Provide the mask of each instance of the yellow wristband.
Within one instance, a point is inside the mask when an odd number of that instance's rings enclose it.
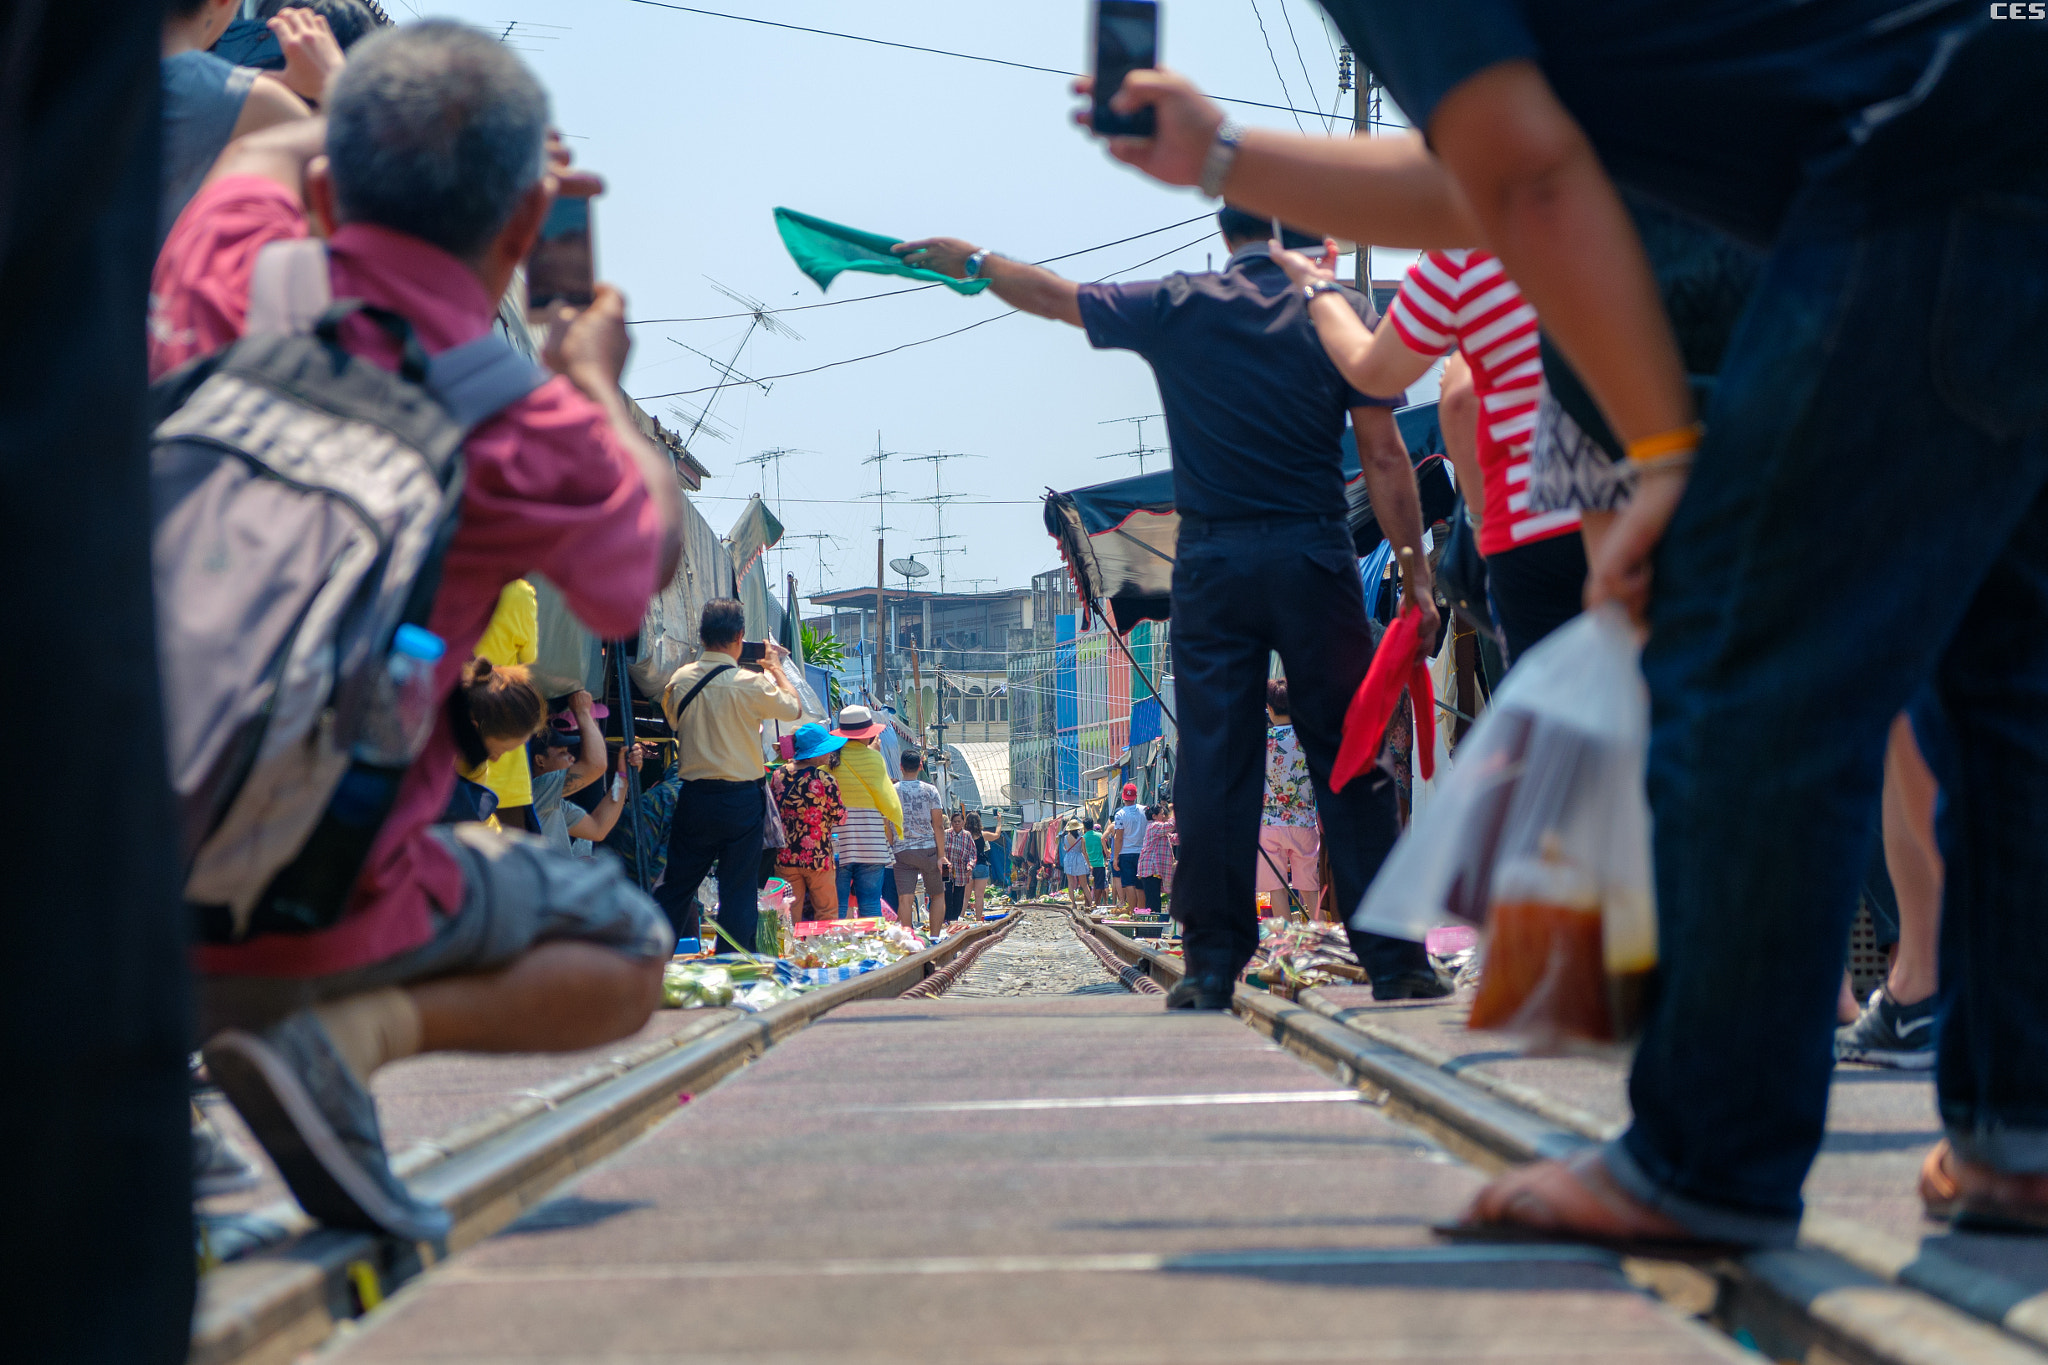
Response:
[[[1626,456],[1631,463],[1643,463],[1671,455],[1696,450],[1703,436],[1703,427],[1699,422],[1627,443]]]

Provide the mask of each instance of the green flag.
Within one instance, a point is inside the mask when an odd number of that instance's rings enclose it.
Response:
[[[900,276],[943,284],[962,295],[973,295],[985,289],[990,282],[986,279],[960,280],[933,271],[910,266],[889,250],[904,239],[861,231],[777,206],[773,213],[778,230],[797,267],[824,289],[841,272],[849,270]]]

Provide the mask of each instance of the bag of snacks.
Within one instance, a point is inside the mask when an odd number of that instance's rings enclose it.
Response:
[[[1649,813],[1644,788],[1649,702],[1639,669],[1640,639],[1619,609],[1604,608],[1568,622],[1519,660],[1482,718],[1462,742],[1433,799],[1390,854],[1352,921],[1356,928],[1421,941],[1432,928],[1460,921],[1486,924],[1481,976],[1469,1026],[1519,1032],[1535,1047],[1627,1041],[1638,1030],[1657,953]]]

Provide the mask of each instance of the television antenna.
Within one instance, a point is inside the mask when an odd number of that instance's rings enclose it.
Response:
[[[996,578],[971,578],[967,580],[969,593],[978,593],[981,585],[1001,581]]]
[[[933,463],[935,492],[932,496],[915,500],[933,507],[936,532],[935,536],[922,538],[919,542],[936,546],[931,552],[939,562],[939,593],[945,594],[945,558],[963,552],[952,547],[949,542],[960,537],[947,535],[943,529],[943,514],[946,505],[962,495],[945,493],[942,484],[942,471],[944,463],[953,459],[982,457],[962,452],[940,452],[910,458],[917,462]]]
[[[1135,424],[1137,428],[1137,446],[1132,450],[1096,457],[1100,460],[1136,457],[1141,475],[1145,472],[1146,457],[1167,453],[1164,448],[1150,447],[1144,441],[1144,422],[1163,419],[1163,414],[1148,414],[1099,422],[1098,426],[1125,423]]]
[[[734,437],[732,430],[708,417],[708,405],[699,406],[694,410],[680,403],[671,403],[668,407],[669,413],[678,420],[679,424],[690,424],[693,432],[700,430],[704,435],[729,443]]]
[[[756,328],[787,340],[803,341],[802,335],[770,311],[765,303],[733,290],[707,276],[706,278],[718,292],[747,311],[750,321],[729,361],[721,362],[712,357],[704,356],[725,381],[716,387],[703,405],[698,421],[684,441],[685,450],[719,395],[727,387],[743,383],[754,384],[767,393],[771,387],[768,383],[740,374],[735,368]],[[701,356],[706,354],[671,338],[676,344]]]
[[[765,449],[750,457],[743,458],[739,463],[757,465],[761,468],[762,498],[766,501],[770,465],[774,468],[776,502],[774,508],[777,520],[783,520],[783,499],[780,471],[781,462],[790,455],[817,453],[799,448],[778,447]],[[779,552],[778,567],[786,574],[786,550]]]
[[[877,431],[875,455],[862,459],[864,465],[871,464],[877,467],[877,488],[874,493],[860,495],[877,499],[879,521],[872,529],[880,536],[884,536],[889,528],[886,518],[887,498],[901,495],[895,490],[888,490],[883,486],[886,461],[902,453],[883,450],[881,433]]]
[[[816,581],[819,593],[826,591],[824,586],[826,577],[823,559],[823,547],[828,542],[836,549],[844,543],[841,538],[829,533],[819,532],[810,533],[791,533],[786,535],[785,540],[810,540],[814,542],[818,574]]]

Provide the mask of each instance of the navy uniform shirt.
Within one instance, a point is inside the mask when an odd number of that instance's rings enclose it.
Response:
[[[1303,291],[1291,284],[1262,242],[1237,249],[1221,273],[1176,274],[1160,281],[1080,285],[1081,322],[1095,348],[1132,350],[1150,362],[1158,384],[1172,451],[1176,507],[1184,514],[1215,520],[1261,517],[1344,517],[1345,503],[1340,441],[1350,407],[1395,406],[1401,401],[1375,399],[1352,389],[1328,358],[1308,317]],[[1369,300],[1348,289],[1344,295],[1370,326],[1375,322]]]
[[[1519,59],[1535,62],[1590,139],[1614,179],[1760,246],[1773,241],[1800,183],[1815,164],[1847,147],[1946,61],[1944,36],[1986,22],[1983,0],[1458,0],[1321,0],[1328,14],[1417,127],[1425,128],[1446,92],[1488,66]]]

